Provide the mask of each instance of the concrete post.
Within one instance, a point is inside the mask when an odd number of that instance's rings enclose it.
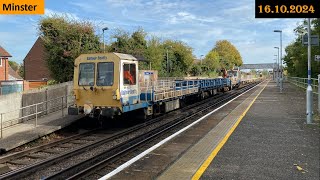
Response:
[[[306,94],[307,100],[307,104],[306,102],[307,108],[306,106],[307,112],[306,111],[307,117],[307,124],[311,124],[313,120],[313,109],[312,105],[313,105],[312,101],[313,99],[312,97],[313,95],[311,83],[311,37],[310,22],[310,18],[308,18],[308,85]]]

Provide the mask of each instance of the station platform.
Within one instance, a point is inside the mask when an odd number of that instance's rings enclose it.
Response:
[[[309,179],[319,180],[319,151],[319,124],[306,125],[305,104],[305,91],[288,83],[284,84],[284,91],[280,94],[279,89],[273,81],[268,80],[261,83],[255,88],[239,97],[226,106],[212,114],[199,123],[140,159],[130,166],[116,174],[110,179],[157,179],[161,180],[188,179]]]
[[[69,125],[74,122],[83,117],[82,115],[74,116],[70,116],[66,115],[67,113],[67,109],[64,109],[64,117],[62,117],[62,111],[60,110],[56,112],[51,113],[38,119],[36,128],[35,125],[35,119],[29,120],[25,122],[14,125],[3,129],[2,132],[2,137],[0,140],[0,151],[5,152],[35,140],[41,137],[52,133]]]

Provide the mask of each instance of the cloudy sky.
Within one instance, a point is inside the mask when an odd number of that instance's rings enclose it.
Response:
[[[96,33],[102,37],[101,29],[107,26],[110,30],[106,32],[106,41],[111,42],[110,33],[115,29],[120,28],[131,32],[141,27],[151,35],[155,35],[164,39],[169,38],[183,41],[194,49],[194,53],[198,58],[202,55],[206,55],[210,49],[212,49],[217,40],[227,39],[233,43],[241,53],[244,63],[273,63],[274,55],[278,52],[272,47],[279,46],[279,33],[273,33],[274,28],[283,30],[283,44],[284,46],[293,41],[295,37],[293,31],[297,23],[302,21],[302,19],[254,19],[254,0],[239,0],[235,1],[217,0],[124,0],[56,0],[46,0],[45,15],[58,14],[64,14],[70,16],[75,19],[83,19],[93,21],[96,27]],[[0,15],[0,45],[4,47],[13,56],[12,60],[21,63],[37,38],[37,23],[41,16],[21,15],[17,16],[11,15]]]

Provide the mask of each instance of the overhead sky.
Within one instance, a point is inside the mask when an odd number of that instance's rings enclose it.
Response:
[[[213,47],[217,40],[226,39],[236,46],[240,52],[244,62],[248,64],[253,63],[273,63],[277,51],[273,46],[279,46],[280,37],[279,33],[274,33],[273,30],[278,29],[283,30],[283,48],[295,39],[293,30],[302,19],[255,19],[254,14],[254,0],[239,0],[235,1],[219,0],[108,0],[45,0],[45,15],[60,14],[64,14],[70,16],[75,19],[80,19],[89,20],[94,22],[97,34],[102,37],[102,27],[108,27],[109,29],[104,36],[107,43],[111,43],[110,35],[115,29],[119,28],[131,32],[140,27],[151,35],[155,35],[163,39],[169,38],[183,41],[194,49],[194,55],[198,58],[202,55],[206,55]],[[0,44],[13,56],[12,60],[21,63],[38,37],[37,23],[41,16],[27,15],[0,15]]]

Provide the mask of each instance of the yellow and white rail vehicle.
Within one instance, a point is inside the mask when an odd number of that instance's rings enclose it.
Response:
[[[98,53],[96,54],[85,54],[81,55],[75,60],[74,67],[74,86],[75,104],[69,107],[68,114],[75,115],[82,113],[96,117],[101,115],[105,117],[112,117],[126,113],[133,112],[137,115],[141,115],[141,117],[146,118],[151,115],[163,113],[177,109],[186,101],[190,99],[203,98],[206,96],[213,95],[222,90],[229,90],[233,87],[229,78],[199,79],[188,79],[164,80],[158,80],[157,71],[149,70],[138,70],[138,60],[131,55],[118,53]]]

